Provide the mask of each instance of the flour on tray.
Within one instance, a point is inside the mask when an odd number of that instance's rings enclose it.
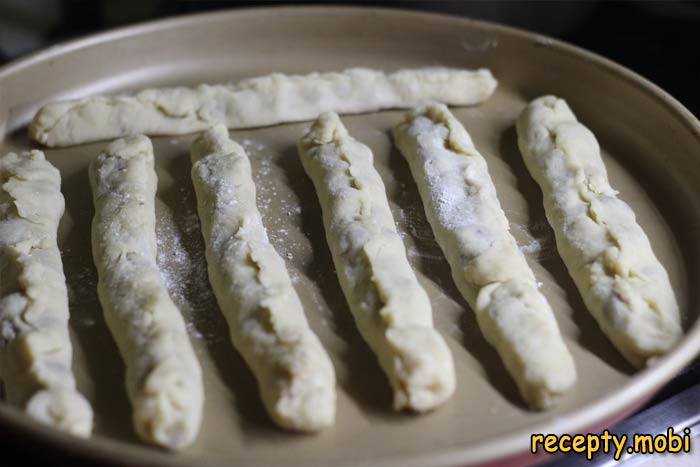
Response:
[[[218,306],[209,284],[203,241],[201,237],[198,217],[194,205],[193,193],[183,188],[180,208],[176,214],[167,206],[158,199],[157,204],[157,241],[158,245],[157,262],[167,289],[171,297],[183,314],[191,337],[195,339],[217,339],[222,337],[223,333],[215,331],[220,319]]]

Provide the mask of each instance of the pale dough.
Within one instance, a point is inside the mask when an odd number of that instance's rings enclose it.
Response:
[[[336,400],[334,369],[328,355],[317,337],[309,327],[301,303],[281,258],[270,243],[256,204],[256,191],[248,158],[243,148],[229,137],[226,127],[220,124],[203,133],[192,145],[192,175],[206,250],[209,278],[220,307],[228,322],[232,341],[255,375],[265,408],[276,423],[283,427],[301,431],[315,431],[333,425]]]
[[[430,410],[443,403],[453,394],[455,387],[454,363],[450,352],[441,335],[434,329],[431,305],[408,262],[403,242],[396,229],[381,177],[373,166],[373,155],[370,148],[351,137],[335,113],[327,113],[320,116],[299,143],[299,152],[303,166],[313,183],[320,201],[327,239],[343,291],[360,332],[377,357],[394,391],[394,405],[396,409],[407,408],[417,411]]]
[[[544,409],[553,405],[576,381],[574,362],[560,334],[553,312],[543,295],[539,292],[535,277],[509,231],[508,221],[501,207],[485,160],[476,149],[468,133],[443,104],[432,104],[413,110],[394,130],[395,143],[408,162],[421,196],[427,217],[437,241],[450,265],[456,285],[476,314],[478,324],[487,341],[494,346],[526,401],[535,408]]]
[[[629,361],[640,368],[649,358],[661,355],[673,347],[682,335],[678,306],[666,272],[653,253],[648,239],[636,220],[632,209],[617,197],[617,192],[610,186],[598,143],[591,131],[579,123],[565,101],[553,96],[545,96],[532,101],[523,111],[517,121],[518,143],[527,168],[542,190],[546,215],[555,233],[559,252],[591,313],[610,340]]]
[[[57,243],[58,224],[64,212],[64,199],[60,190],[61,181],[59,171],[48,162],[41,151],[29,151],[18,154],[10,153],[0,158],[0,379],[4,382],[6,401],[23,409],[34,419],[79,436],[88,437],[92,431],[93,413],[89,403],[76,389],[76,384],[72,368],[72,347],[69,332],[69,305],[60,252]]]
[[[409,108],[428,98],[452,105],[468,105],[480,103],[491,95],[497,84],[490,71],[441,68],[407,69],[388,74],[381,71],[362,68],[354,68],[339,72],[313,73],[306,75],[286,75],[279,73],[244,80],[236,84],[220,85],[201,85],[195,88],[182,87],[147,89],[133,95],[99,96],[48,104],[38,111],[29,129],[32,139],[51,147],[65,146],[138,134],[157,135],[178,135],[204,130],[217,123],[223,123],[229,128],[243,128],[314,119],[322,112],[359,113],[391,108]]]
[[[92,248],[99,279],[98,293],[106,321],[126,365],[126,386],[133,409],[133,420],[137,433],[145,440],[172,449],[182,449],[193,442],[200,428],[203,402],[203,386],[201,369],[190,342],[183,318],[168,294],[156,262],[155,197],[157,184],[152,144],[144,135],[113,141],[92,163],[89,171],[95,208],[92,230]]]

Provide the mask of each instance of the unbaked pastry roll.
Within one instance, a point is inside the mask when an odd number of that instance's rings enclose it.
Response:
[[[205,241],[209,278],[220,307],[229,325],[231,340],[255,375],[264,405],[277,425],[294,430],[313,432],[329,426],[334,422],[336,398],[334,369],[325,349],[308,325],[301,303],[281,258],[270,243],[256,204],[256,191],[248,158],[243,148],[230,138],[225,125],[218,125],[203,133],[192,145],[192,177],[196,193],[203,236]]]
[[[480,103],[491,95],[498,83],[487,69],[474,70],[436,68],[407,69],[388,74],[381,71],[363,68],[354,68],[339,72],[312,73],[307,75],[288,75],[277,73],[243,80],[236,84],[218,85],[201,85],[195,88],[182,87],[146,89],[134,95],[98,96],[47,104],[38,111],[29,129],[30,135],[34,140],[51,147],[65,146],[138,134],[157,135],[178,135],[204,130],[217,123],[225,124],[230,129],[262,126],[313,119],[323,112],[360,113],[392,108],[409,108],[428,98],[452,105],[470,105]]]
[[[69,332],[69,305],[61,257],[57,242],[58,224],[64,212],[64,199],[60,190],[61,181],[59,171],[48,162],[41,151],[29,151],[18,154],[10,153],[0,157],[0,379],[4,382],[6,401],[23,409],[36,420],[76,435],[88,437],[92,429],[93,413],[89,403],[76,389],[75,378],[71,368],[72,348]]]
[[[587,307],[604,332],[623,355],[638,368],[644,366],[648,359],[664,354],[674,346],[682,335],[678,306],[667,273],[655,256],[647,237],[636,221],[634,213],[629,206],[617,197],[618,192],[610,186],[598,143],[592,132],[578,121],[565,101],[553,96],[544,96],[533,101],[524,109],[517,121],[518,143],[529,172],[542,189],[546,214],[556,236],[557,248]]]
[[[92,227],[92,248],[98,275],[98,294],[107,324],[116,342],[126,367],[126,386],[133,409],[133,419],[136,431],[145,440],[173,450],[185,448],[194,441],[200,429],[203,401],[203,384],[200,366],[190,342],[183,317],[169,296],[156,262],[155,197],[157,184],[152,144],[144,135],[114,141],[91,163],[89,172],[93,193],[95,212]]]
[[[304,169],[314,184],[321,206],[327,239],[343,291],[360,332],[377,357],[394,391],[394,405],[396,409],[406,408],[421,412],[432,409],[446,401],[455,390],[455,376],[452,356],[442,336],[434,329],[430,302],[408,262],[403,242],[396,229],[381,178],[373,165],[373,155],[370,149],[350,136],[336,113],[327,113],[320,116],[299,143],[298,148]]]
[[[395,143],[408,162],[419,191],[427,217],[437,241],[451,267],[452,275],[458,288],[476,314],[478,324],[485,338],[497,351],[528,404],[537,409],[545,409],[553,405],[577,381],[574,362],[561,336],[553,313],[547,301],[538,289],[535,277],[509,230],[508,221],[501,207],[485,160],[476,149],[468,133],[443,104],[433,104],[413,110],[394,130]]]

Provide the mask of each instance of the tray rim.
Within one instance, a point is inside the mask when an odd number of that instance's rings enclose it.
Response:
[[[408,8],[352,6],[284,5],[218,9],[202,13],[186,14],[124,26],[62,42],[29,54],[0,67],[0,83],[8,76],[36,63],[56,59],[73,51],[131,36],[135,36],[220,19],[224,16],[238,16],[281,13],[298,15],[315,14],[355,15],[373,13],[378,15],[423,17],[431,20],[466,24],[472,29],[494,31],[527,41],[532,41],[555,52],[584,61],[627,82],[653,97],[661,105],[677,115],[687,129],[700,141],[700,121],[682,104],[670,94],[646,78],[623,66],[598,54],[549,36],[504,24],[443,13],[438,13]],[[398,455],[383,457],[352,464],[397,466],[420,465],[450,465],[482,463],[508,459],[526,452],[522,446],[528,446],[531,433],[574,433],[623,416],[643,403],[700,353],[700,317],[686,331],[684,338],[675,349],[657,361],[654,366],[638,372],[617,391],[564,415],[566,422],[551,420],[517,430],[498,439],[465,446],[457,446],[413,456],[408,460]],[[124,442],[106,438],[80,439],[43,425],[27,417],[19,410],[0,402],[0,426],[45,443],[52,448],[106,465],[117,465],[112,455],[119,454],[119,465],[133,465],[168,466],[188,459],[176,454],[166,460],[159,451],[145,445],[129,445],[129,450],[123,451]],[[543,459],[538,456],[531,456],[532,463]],[[3,129],[2,139],[7,135]]]

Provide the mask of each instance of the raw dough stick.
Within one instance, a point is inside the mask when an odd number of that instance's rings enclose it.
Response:
[[[19,154],[10,153],[0,158],[0,378],[4,383],[6,399],[9,403],[22,408],[35,419],[76,435],[86,437],[91,434],[93,414],[90,405],[76,389],[76,382],[71,368],[72,350],[68,326],[69,316],[68,298],[61,258],[57,243],[57,228],[64,211],[64,199],[60,190],[61,179],[58,170],[48,162],[41,151],[30,151]]]
[[[373,165],[373,154],[369,148],[351,137],[335,113],[327,113],[320,116],[299,143],[299,152],[304,168],[314,185],[321,204],[327,239],[343,291],[360,332],[377,357],[394,391],[394,408],[406,408],[420,412],[432,409],[446,401],[455,390],[454,362],[444,339],[433,327],[432,310],[428,297],[408,263],[403,242],[396,229],[381,178]]]
[[[636,366],[642,367],[650,357],[662,355],[672,347],[682,335],[678,306],[666,272],[654,255],[647,237],[636,221],[634,213],[628,205],[616,197],[617,192],[610,186],[598,143],[591,131],[579,123],[565,101],[552,96],[545,96],[532,101],[520,115],[517,122],[518,142],[527,168],[543,192],[546,215],[555,233],[559,252],[581,294],[586,305],[604,332],[623,355]]]
[[[221,309],[228,322],[232,341],[256,376],[262,399],[270,416],[282,427],[307,432],[317,431],[334,423],[336,397],[334,369],[328,355],[317,337],[309,327],[301,304],[282,260],[270,243],[256,204],[256,191],[248,158],[243,148],[230,138],[225,125],[218,125],[205,132],[193,143],[191,151],[193,163],[192,176],[198,202],[198,208],[206,250],[209,278]]]
[[[485,338],[497,351],[528,404],[537,409],[545,409],[556,403],[557,399],[575,383],[576,373],[573,360],[563,341],[550,306],[538,289],[535,277],[509,231],[508,221],[501,207],[485,160],[476,149],[468,133],[444,105],[435,104],[413,110],[394,130],[395,142],[408,162],[422,199],[427,217],[437,241],[449,262],[456,285],[476,314],[478,324]]]
[[[356,68],[339,72],[286,75],[278,73],[244,80],[236,84],[222,85],[201,85],[196,88],[177,87],[144,90],[134,95],[92,97],[48,104],[38,111],[30,128],[32,139],[51,147],[71,145],[137,134],[160,135],[178,135],[204,130],[217,123],[222,123],[231,129],[272,125],[280,123],[315,119],[321,112],[359,113],[391,108],[409,108],[428,98],[452,105],[469,105],[481,103],[491,95],[497,84],[489,70],[483,69],[474,71],[460,69],[438,68],[406,69],[389,74],[376,70]]]
[[[126,366],[126,386],[133,409],[133,419],[136,431],[145,440],[172,449],[181,449],[194,442],[200,427],[203,402],[203,386],[201,370],[191,345],[183,318],[166,291],[156,260],[155,208],[154,203],[157,184],[152,144],[144,135],[113,141],[92,163],[89,171],[95,208],[92,230],[93,253],[99,279],[98,294],[108,326],[116,342]]]

